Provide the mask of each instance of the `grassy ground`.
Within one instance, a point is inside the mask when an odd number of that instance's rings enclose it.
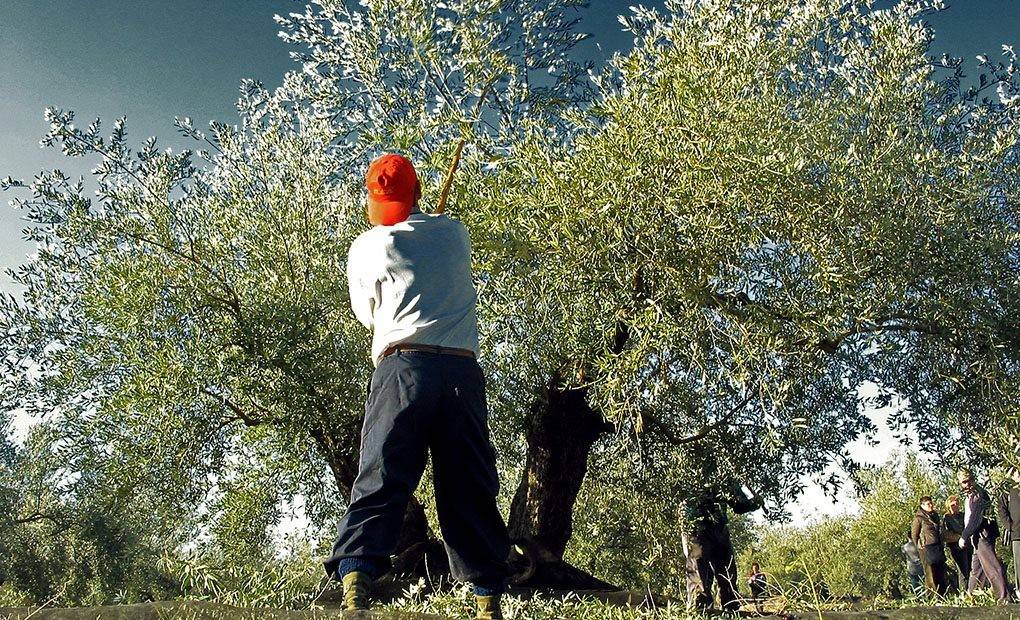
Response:
[[[344,618],[350,620],[436,620],[473,618],[473,599],[465,587],[435,595],[427,595],[409,590],[406,596],[368,612],[343,613],[330,603],[313,605],[307,609],[297,610],[247,609],[210,601],[174,601],[129,605],[67,609],[45,608],[0,608],[0,617],[16,620],[210,620],[247,619],[292,620]],[[504,603],[504,614],[510,620],[701,620],[707,617],[691,611],[678,604],[625,606],[569,594],[554,598],[542,596],[506,596]],[[741,616],[790,620],[863,620],[867,619],[904,620],[953,620],[957,619],[1020,620],[1020,606],[973,605],[964,607],[962,600],[935,606],[906,606],[896,609],[877,611],[865,609],[824,609],[835,604],[814,606],[802,603],[781,613],[758,615],[747,609]],[[769,607],[788,605],[783,601],[772,601]]]
[[[19,620],[158,620],[166,619],[213,620],[240,618],[263,618],[271,620],[293,620],[339,618],[366,620],[436,620],[473,617],[474,599],[468,586],[447,587],[437,593],[420,583],[392,583],[388,591],[377,593],[381,601],[371,612],[345,615],[339,609],[339,594],[335,588],[330,588],[285,609],[272,609],[273,605],[238,604],[238,597],[209,597],[202,600],[181,600],[129,605],[61,609],[58,602],[40,607],[0,608],[0,618]],[[988,596],[947,598],[934,601],[809,601],[781,596],[771,597],[760,616],[751,606],[745,606],[742,616],[807,620],[863,620],[867,618],[883,618],[889,620],[943,620],[973,618],[997,620],[1020,620],[1020,606],[999,606]],[[683,602],[639,591],[614,593],[574,592],[538,593],[516,590],[504,597],[503,606],[505,618],[516,620],[702,620],[707,617],[686,608]]]
[[[473,614],[467,609],[459,610],[456,615],[440,615],[416,613],[403,610],[379,610],[349,613],[325,609],[294,611],[238,608],[215,603],[190,601],[178,601],[117,606],[65,609],[26,609],[0,608],[0,617],[16,620],[225,620],[241,619],[296,620],[316,619],[375,620],[439,620],[472,618]],[[779,615],[751,616],[765,620],[866,620],[872,619],[893,620],[1020,620],[1020,606],[1002,607],[918,607],[879,611],[824,611]],[[579,602],[546,607],[536,615],[522,616],[508,610],[507,619],[536,618],[590,620],[629,619],[652,620],[703,620],[705,616],[690,613],[683,609],[665,608],[654,610],[630,610],[598,604]]]

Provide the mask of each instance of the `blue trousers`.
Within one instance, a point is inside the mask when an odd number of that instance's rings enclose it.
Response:
[[[406,507],[423,474],[427,453],[431,451],[438,519],[454,578],[488,588],[501,588],[507,579],[508,533],[496,503],[499,487],[494,451],[489,439],[484,375],[474,358],[417,351],[403,351],[386,356],[373,372],[362,433],[359,472],[330,557],[324,562],[327,573],[334,576],[342,563],[374,566],[379,574],[388,570],[398,539]]]

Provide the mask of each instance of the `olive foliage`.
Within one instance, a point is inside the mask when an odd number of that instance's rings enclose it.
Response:
[[[980,433],[1006,420],[1004,394],[1014,382],[1012,331],[1017,272],[1015,221],[1018,137],[1015,58],[985,65],[981,84],[996,84],[994,98],[961,86],[961,62],[947,58],[940,67],[929,57],[932,33],[922,19],[937,3],[903,3],[881,10],[872,2],[670,1],[665,12],[637,10],[625,22],[637,36],[634,49],[617,57],[600,82],[600,96],[579,120],[575,139],[562,145],[533,130],[491,176],[476,168],[477,200],[465,211],[492,272],[504,274],[488,285],[489,325],[514,335],[505,351],[567,365],[572,384],[588,386],[594,402],[640,445],[645,465],[660,474],[654,496],[660,503],[696,490],[706,458],[720,480],[740,479],[764,497],[775,514],[801,490],[804,475],[819,475],[833,459],[855,472],[846,443],[875,429],[866,410],[900,393],[909,399],[899,422],[917,425],[924,448],[947,451],[961,429],[966,451],[991,438]],[[515,331],[503,318],[525,307],[533,317],[527,330]],[[862,389],[869,380],[880,386],[875,398]]]
[[[671,537],[662,520],[705,482],[739,480],[764,498],[772,516],[833,460],[855,471],[847,443],[874,430],[865,408],[897,393],[908,398],[901,422],[916,425],[927,448],[947,451],[946,436],[967,450],[992,450],[1015,443],[1018,417],[1009,396],[1015,383],[1017,115],[1020,107],[1012,52],[1001,62],[984,61],[978,86],[964,87],[961,60],[933,64],[924,14],[937,4],[818,0],[674,0],[659,12],[636,8],[624,21],[636,43],[589,83],[569,52],[581,40],[570,12],[584,3],[386,0],[323,0],[279,20],[301,66],[273,93],[252,82],[243,84],[237,125],[214,123],[204,132],[182,118],[178,130],[199,142],[195,152],[163,152],[152,139],[132,151],[122,119],[104,136],[99,121],[77,128],[72,112],[50,109],[45,144],[97,163],[89,181],[48,170],[27,184],[9,180],[39,253],[14,274],[26,294],[0,302],[0,409],[48,419],[61,436],[51,447],[71,472],[106,471],[106,482],[150,498],[152,509],[235,545],[230,561],[268,557],[281,500],[303,496],[314,525],[329,523],[343,503],[335,493],[353,478],[361,404],[369,369],[367,335],[346,306],[345,249],[365,226],[360,186],[365,164],[382,149],[403,150],[421,164],[426,204],[434,202],[458,140],[470,139],[450,210],[469,225],[475,250],[485,362],[492,378],[505,470],[516,471],[517,424],[552,370],[587,395],[620,432],[597,446],[592,463],[603,463],[581,497],[581,513],[603,505],[655,514],[653,531]],[[868,380],[881,386],[874,400],[858,389]]]

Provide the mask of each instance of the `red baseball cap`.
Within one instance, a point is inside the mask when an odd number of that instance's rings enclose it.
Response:
[[[389,226],[406,220],[421,194],[420,186],[414,166],[410,160],[400,155],[387,153],[374,160],[370,165],[366,176],[368,218],[372,224]]]

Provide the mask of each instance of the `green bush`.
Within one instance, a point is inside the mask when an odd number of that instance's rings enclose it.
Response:
[[[165,530],[143,495],[128,497],[114,491],[115,487],[102,478],[84,474],[70,475],[51,430],[40,424],[29,435],[24,445],[15,447],[0,470],[0,555],[5,560],[0,567],[0,604],[43,603],[85,605],[144,601],[176,595],[180,590],[176,581],[159,566]]]
[[[774,586],[781,590],[791,590],[821,597],[883,597],[898,598],[909,590],[901,548],[906,541],[911,522],[921,496],[931,494],[939,506],[949,493],[951,471],[937,471],[912,456],[896,457],[881,467],[863,472],[861,480],[868,492],[860,498],[860,513],[826,518],[805,527],[779,526],[765,529],[760,541],[742,553],[741,566],[748,567],[752,561],[758,560]]]

